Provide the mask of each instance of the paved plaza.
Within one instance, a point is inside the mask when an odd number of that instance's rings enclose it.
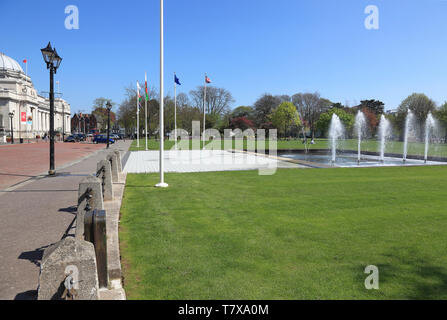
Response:
[[[14,174],[22,173],[22,168],[26,168],[26,175],[20,179],[30,179],[12,188],[0,191],[0,258],[2,269],[0,275],[0,300],[7,299],[35,299],[37,292],[40,263],[44,249],[60,240],[65,234],[74,232],[71,229],[76,213],[79,182],[84,178],[95,173],[98,160],[103,160],[108,153],[116,149],[124,152],[128,150],[131,141],[119,141],[111,146],[111,150],[106,150],[104,145],[78,144],[56,144],[56,169],[57,173],[56,177],[40,176],[35,175],[47,170],[48,158],[46,153],[48,145],[38,145],[0,147],[0,153],[6,155],[12,162],[10,171]],[[36,163],[32,170],[26,165]],[[4,166],[2,157],[2,172],[4,172]]]
[[[304,168],[304,166],[280,160],[274,157],[261,156],[253,154],[241,152],[234,152],[222,150],[180,150],[176,151],[173,150],[164,152],[165,164],[165,172],[203,172],[228,171],[266,169],[283,168]],[[159,151],[141,151],[137,152],[131,152],[123,172],[132,173],[152,173],[159,172]]]
[[[24,181],[48,172],[49,166],[49,143],[39,142],[38,143],[6,145],[0,145],[0,190],[2,190]],[[99,145],[83,143],[55,143],[55,161],[56,167],[60,167],[69,163],[83,158],[99,150],[104,148],[104,145]]]

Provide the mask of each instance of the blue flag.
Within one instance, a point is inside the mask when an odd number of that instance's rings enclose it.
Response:
[[[174,80],[176,84],[181,85],[179,78],[175,75],[174,74],[175,79]]]

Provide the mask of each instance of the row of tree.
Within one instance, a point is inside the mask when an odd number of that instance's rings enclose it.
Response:
[[[431,112],[445,129],[447,125],[447,102],[438,108],[435,102],[424,94],[414,93],[402,101],[398,109],[393,112],[385,113],[385,104],[378,100],[362,100],[359,105],[351,107],[338,103],[334,103],[327,99],[323,98],[317,93],[299,93],[292,96],[273,96],[269,94],[265,94],[256,101],[253,107],[245,106],[238,107],[232,112],[231,117],[236,120],[233,125],[242,129],[247,127],[268,128],[274,127],[278,129],[281,136],[298,136],[306,133],[310,138],[327,136],[331,120],[334,113],[338,115],[345,127],[348,135],[353,135],[353,131],[356,114],[361,110],[365,115],[367,122],[369,136],[373,138],[376,134],[382,114],[390,120],[393,126],[396,136],[402,138],[404,133],[405,121],[409,109],[415,116],[418,129],[422,132],[427,115]]]
[[[231,104],[235,101],[228,90],[211,86],[207,86],[206,101],[206,124],[207,128],[212,128],[223,129],[228,124],[231,111]],[[204,86],[200,86],[195,90],[191,90],[189,94],[181,93],[177,95],[177,127],[192,132],[192,121],[203,121],[203,110]],[[118,109],[118,117],[120,125],[125,128],[128,133],[134,133],[136,127],[137,119],[136,109],[138,104],[141,106],[139,114],[140,133],[143,132],[145,125],[145,103],[144,98],[137,104],[137,92],[133,87],[129,86],[125,91],[125,99],[120,105]],[[148,90],[150,99],[147,103],[147,111],[148,135],[158,134],[159,120],[159,101],[158,94],[153,88]],[[175,104],[174,97],[166,96],[164,102],[164,113],[165,131],[170,132],[174,130],[175,126]]]
[[[305,134],[312,138],[326,136],[332,116],[335,112],[344,124],[348,134],[352,132],[357,111],[362,111],[366,116],[369,132],[372,137],[376,134],[381,115],[385,113],[385,104],[378,100],[362,100],[359,105],[350,107],[321,97],[319,93],[298,93],[293,96],[264,94],[251,106],[240,106],[231,111],[231,106],[234,101],[232,95],[227,89],[207,86],[206,128],[214,128],[222,132],[228,128],[245,130],[249,128],[256,129],[278,129],[280,137],[297,137]],[[437,107],[435,102],[423,94],[414,93],[401,102],[397,112],[386,114],[398,134],[402,134],[407,112],[411,110],[415,115],[418,122],[422,125],[429,112],[433,113],[439,121],[447,127],[447,103],[442,106]],[[192,121],[203,121],[203,109],[204,87],[200,86],[188,93],[180,93],[177,97],[177,127],[192,132]],[[137,91],[130,85],[125,91],[125,100],[118,106],[117,118],[120,125],[125,128],[129,134],[134,134],[136,126]],[[159,101],[157,92],[152,87],[149,91],[150,98],[147,103],[148,117],[148,131],[150,135],[158,134],[159,114]],[[174,98],[170,96],[165,96],[165,128],[166,132],[174,131]],[[145,123],[144,100],[140,101],[141,108],[139,115],[140,133],[143,133]],[[107,100],[102,98],[95,100],[96,111],[99,115],[103,115],[104,106]]]

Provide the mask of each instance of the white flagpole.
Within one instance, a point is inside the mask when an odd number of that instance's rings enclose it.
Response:
[[[175,80],[174,82],[174,89],[175,101],[174,116],[175,128],[174,132],[175,138],[175,148],[177,151],[177,125],[176,108],[177,102],[176,104],[177,99],[176,90],[176,82]],[[176,75],[174,72],[174,81],[175,79],[176,77]]]
[[[147,95],[146,91],[147,83],[147,75],[145,72],[145,148],[146,152],[148,149],[148,145],[147,128]]]
[[[159,166],[160,172],[160,182],[155,187],[166,188],[169,186],[164,181],[164,41],[163,18],[163,0],[160,0],[160,116],[159,114],[160,122],[159,134],[160,138]]]
[[[205,78],[204,91],[204,96],[203,119],[203,132],[202,136],[203,142],[203,150],[205,147],[205,140],[206,122],[206,86],[207,80],[206,82],[207,76],[206,72],[205,74]]]
[[[141,147],[139,145],[139,89],[140,91],[138,80],[137,82],[137,148]]]

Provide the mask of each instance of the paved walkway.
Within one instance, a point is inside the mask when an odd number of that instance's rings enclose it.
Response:
[[[59,165],[57,177],[37,177],[18,186],[14,190],[6,192],[0,192],[0,299],[35,299],[37,292],[40,261],[45,248],[61,239],[74,219],[76,211],[78,187],[79,182],[86,176],[93,174],[96,170],[96,165],[99,160],[103,160],[109,151],[101,149],[86,159],[61,169]],[[122,151],[127,151],[132,141],[118,141],[111,149],[118,149]]]
[[[285,161],[282,161],[272,157],[259,156],[253,153],[231,152],[223,150],[181,150],[177,151],[165,151],[165,172],[204,172],[225,171],[246,170],[263,169],[286,168],[305,168],[303,166]],[[125,167],[123,171],[129,173],[150,173],[159,172],[159,151],[140,151],[138,152],[131,152]]]
[[[0,190],[47,172],[49,168],[49,143],[39,142],[40,143],[5,145],[0,146]],[[80,143],[55,143],[55,163],[57,168],[75,160],[80,159],[100,149],[104,148],[104,145],[100,145]]]

